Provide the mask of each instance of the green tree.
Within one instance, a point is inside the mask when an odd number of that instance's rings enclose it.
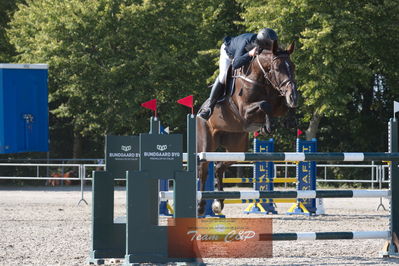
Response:
[[[5,62],[3,63],[10,62],[10,61],[15,54],[15,52],[6,35],[6,33],[7,25],[10,20],[11,15],[12,15],[16,8],[17,3],[22,2],[22,0],[0,0],[0,62]]]
[[[267,26],[274,28],[278,31],[282,43],[287,43],[291,40],[295,40],[299,49],[294,55],[294,61],[297,67],[297,79],[303,98],[303,102],[300,108],[303,118],[303,123],[309,124],[306,133],[308,138],[314,138],[318,131],[327,138],[329,134],[336,134],[333,129],[337,126],[331,124],[329,128],[320,128],[321,118],[330,118],[334,121],[340,120],[347,136],[357,134],[366,128],[374,126],[373,122],[386,121],[387,115],[382,115],[380,111],[389,111],[392,107],[388,104],[394,97],[398,97],[398,73],[397,64],[399,57],[395,38],[398,34],[399,28],[395,26],[399,23],[399,7],[396,1],[357,1],[339,0],[334,2],[305,0],[271,0],[267,1],[257,0],[253,1],[239,0],[246,8],[242,15],[244,19],[243,24],[250,30],[255,30]],[[370,117],[371,113],[375,113],[374,117]],[[376,129],[381,130],[381,126]]]
[[[180,105],[173,104],[176,100],[192,93],[201,100],[207,95],[206,81],[216,67],[212,62],[213,56],[203,51],[214,48],[217,41],[232,31],[233,19],[224,17],[227,15],[237,19],[238,5],[226,0],[215,4],[211,1],[175,0],[162,1],[96,0],[85,1],[73,0],[60,1],[42,0],[28,0],[26,5],[20,5],[10,25],[8,36],[18,52],[18,62],[41,62],[50,64],[50,107],[54,123],[51,131],[57,135],[69,129],[73,135],[73,157],[79,157],[83,149],[94,150],[93,147],[86,147],[84,143],[102,143],[104,134],[136,134],[147,130],[147,119],[149,112],[140,107],[140,103],[156,97],[160,101],[159,112],[163,121],[168,125],[172,125],[179,131],[184,123],[185,112]],[[55,144],[65,149],[65,143],[60,141]]]

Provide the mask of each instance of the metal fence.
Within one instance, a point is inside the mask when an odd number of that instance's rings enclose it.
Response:
[[[0,163],[0,180],[26,180],[37,181],[60,180],[60,185],[63,185],[64,180],[77,181],[80,183],[81,191],[81,201],[84,201],[84,186],[87,181],[91,181],[92,177],[92,171],[97,170],[103,170],[106,166],[102,163],[92,163],[93,161],[100,162],[104,161],[100,159],[91,159],[81,160],[82,163],[66,163],[71,161],[75,162],[78,160],[72,160],[64,159],[57,163],[36,163],[32,162],[26,163],[19,162],[15,163],[10,162],[4,163]],[[388,173],[388,164],[376,164],[373,162],[370,164],[317,164],[317,183],[335,183],[368,184],[372,189],[377,188],[382,188],[384,184],[389,184]],[[338,168],[356,168],[369,169],[369,175],[356,179],[337,179],[328,173],[330,169],[335,169]],[[275,177],[292,177],[289,173],[295,171],[291,168],[296,167],[296,164],[288,163],[275,163],[274,168]],[[77,174],[73,177],[63,177],[63,174],[72,168]],[[253,164],[235,164],[234,167],[253,167]],[[51,174],[55,172],[61,173],[62,177],[52,177]],[[30,173],[27,175],[21,176],[17,174],[19,172]],[[10,173],[9,176],[2,174],[6,172]],[[4,171],[6,166],[8,171]],[[21,171],[22,167],[25,170]]]

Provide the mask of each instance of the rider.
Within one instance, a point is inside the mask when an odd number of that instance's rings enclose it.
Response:
[[[245,33],[235,37],[226,36],[220,49],[219,70],[219,74],[212,87],[209,99],[199,112],[198,116],[206,120],[208,120],[213,112],[213,110],[218,98],[223,94],[227,76],[227,73],[230,65],[232,65],[233,70],[241,67],[250,62],[257,52],[257,47],[262,49],[271,50],[273,42],[278,39],[278,37],[275,31],[269,28],[261,29],[258,34],[249,33]]]

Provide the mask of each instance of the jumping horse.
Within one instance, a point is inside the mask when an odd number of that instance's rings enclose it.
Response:
[[[261,130],[262,133],[271,132],[271,118],[286,116],[288,111],[297,107],[298,95],[294,73],[295,67],[290,57],[295,48],[293,43],[285,50],[279,48],[276,40],[270,50],[261,50],[246,67],[240,69],[234,73],[234,89],[230,95],[226,95],[225,100],[217,104],[212,115],[207,122],[197,116],[197,152],[215,152],[219,147],[224,148],[226,152],[244,152],[248,150],[248,141],[249,133]],[[232,162],[215,162],[215,174],[219,191],[223,191],[223,173]],[[201,162],[198,171],[200,182],[200,190],[204,191],[206,181],[208,174],[208,162]],[[224,206],[223,200],[215,200],[212,205],[214,213],[220,213]],[[206,202],[201,200],[198,207],[198,214],[203,216]]]

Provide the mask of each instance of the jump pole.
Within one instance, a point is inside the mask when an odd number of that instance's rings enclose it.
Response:
[[[388,198],[392,196],[390,190],[316,190],[308,191],[304,190],[300,191],[293,190],[289,191],[258,191],[254,190],[252,191],[197,191],[196,196],[197,200],[226,199],[242,199],[246,200],[269,199],[305,199],[328,198],[378,198],[383,197]],[[161,200],[169,200],[173,198],[173,191],[161,191],[159,194]]]
[[[249,161],[253,162],[260,161],[273,161],[277,160],[282,161],[347,161],[355,162],[364,161],[399,161],[399,152],[388,153],[380,152],[340,152],[326,153],[328,152],[311,152],[307,153],[301,152],[282,152],[264,153],[234,152],[230,153],[216,152],[202,152],[198,154],[200,160],[209,161]]]
[[[392,160],[389,165],[390,187],[391,193],[392,195],[390,201],[390,230],[391,234],[390,239],[385,245],[381,253],[383,257],[395,256],[399,256],[399,238],[398,240],[399,232],[399,177],[398,160]],[[395,106],[398,102],[394,102],[394,115],[388,123],[388,151],[391,153],[396,153],[399,151],[398,146],[398,123],[395,116],[396,113]]]

